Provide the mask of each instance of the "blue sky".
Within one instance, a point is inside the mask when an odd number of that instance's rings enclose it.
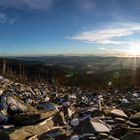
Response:
[[[0,55],[34,55],[57,54],[82,54],[105,55],[125,55],[133,53],[140,54],[140,48],[139,50],[140,40],[140,15],[139,17],[140,9],[140,0],[0,0]]]

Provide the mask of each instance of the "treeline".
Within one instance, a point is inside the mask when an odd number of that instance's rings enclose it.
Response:
[[[45,65],[45,64],[33,61],[21,61],[9,59],[2,59],[1,57],[0,62],[0,71],[1,75],[3,75],[9,78],[12,78],[12,80],[19,81],[23,83],[32,82],[43,82],[43,83],[47,82],[51,84],[54,84],[58,86],[63,86],[61,85],[68,86],[74,86],[89,89],[99,89],[120,88],[127,86],[137,86],[131,81],[132,79],[132,72],[129,68],[129,70],[123,69],[124,70],[116,69],[104,72],[101,70],[97,72],[92,74],[88,74],[83,71],[68,68],[60,66],[61,65]],[[138,69],[137,74],[137,79],[136,77],[137,82],[138,86],[140,82],[138,78],[139,78],[140,73]],[[69,73],[69,76],[65,76],[68,75]]]

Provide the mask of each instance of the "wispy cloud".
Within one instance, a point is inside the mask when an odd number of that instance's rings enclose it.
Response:
[[[87,10],[85,11],[94,10],[92,9],[96,8],[96,2],[92,0],[77,0],[78,4],[78,7],[82,10]]]
[[[107,44],[116,44],[129,43],[127,42],[118,41],[116,38],[118,38],[119,40],[119,38],[128,36],[133,35],[136,33],[140,32],[140,24],[121,24],[116,27],[102,29],[87,31],[81,32],[71,36],[66,37],[70,39],[84,41],[92,43]]]
[[[107,49],[103,47],[101,47],[97,49],[101,50],[105,50]]]
[[[16,22],[15,18],[11,18],[6,15],[7,14],[1,13],[0,14],[0,23],[3,24],[14,24],[15,20]]]
[[[3,9],[12,8],[21,9],[26,10],[24,9],[29,10],[47,10],[51,8],[54,2],[54,0],[0,0],[0,7],[5,8]]]
[[[122,49],[106,48],[101,47],[97,49],[101,52],[99,53],[106,54],[114,56],[128,56],[128,50]]]

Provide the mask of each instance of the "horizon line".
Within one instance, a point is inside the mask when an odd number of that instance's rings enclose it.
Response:
[[[20,55],[22,54],[16,55],[0,55],[0,57],[6,57],[4,58],[9,57],[37,57],[52,56],[65,56],[65,57],[69,56],[67,57],[72,56],[86,56],[101,57],[125,57],[123,58],[127,57],[125,58],[130,57],[140,57],[140,55],[135,55],[137,56],[131,55],[125,55],[119,54],[121,55],[111,54],[72,54],[68,53],[70,54],[28,54]]]

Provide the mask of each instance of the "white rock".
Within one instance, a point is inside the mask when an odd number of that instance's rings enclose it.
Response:
[[[15,126],[11,124],[7,125],[3,125],[1,126],[5,129],[13,128]]]
[[[122,99],[121,103],[124,104],[128,104],[130,102],[128,100],[124,98],[125,99]]]
[[[138,93],[134,93],[133,96],[137,98],[139,97],[139,94]]]
[[[46,97],[45,100],[47,102],[51,99],[48,97]]]
[[[71,120],[70,124],[73,126],[75,126],[79,125],[79,120],[80,119],[76,118],[72,120]]]

